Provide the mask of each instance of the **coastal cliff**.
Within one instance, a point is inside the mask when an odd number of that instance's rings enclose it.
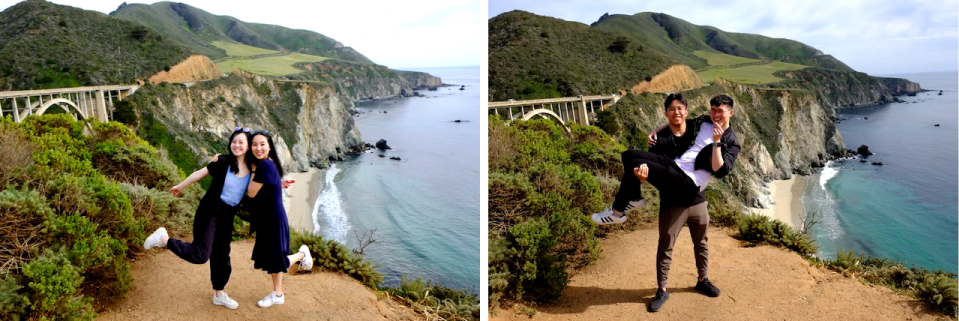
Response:
[[[137,126],[137,134],[153,144],[167,149],[178,166],[187,171],[206,161],[207,156],[226,152],[226,140],[235,126],[266,130],[273,134],[278,155],[287,171],[305,171],[309,166],[322,167],[331,159],[339,159],[362,146],[361,136],[351,116],[352,101],[338,94],[333,87],[325,84],[304,82],[283,82],[237,70],[227,77],[199,83],[191,87],[168,84],[144,86],[129,98],[131,106],[124,108],[134,108],[139,117],[128,122]]]
[[[311,63],[298,63],[293,66],[308,71],[286,77],[296,80],[325,82],[334,86],[338,92],[348,99],[357,100],[367,100],[397,97],[410,97],[416,95],[415,90],[429,90],[443,85],[441,79],[422,72],[400,71],[390,69],[384,66],[368,64],[363,64],[340,61],[324,61]]]

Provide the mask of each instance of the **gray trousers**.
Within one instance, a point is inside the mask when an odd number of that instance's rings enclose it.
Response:
[[[688,223],[691,236],[694,247],[694,253],[699,277],[704,278],[706,277],[708,263],[707,228],[709,220],[706,201],[689,207],[674,207],[660,208],[659,219],[659,238],[657,254],[657,278],[659,288],[665,288],[667,284],[667,278],[671,263],[672,255],[672,250],[679,232],[684,225]]]

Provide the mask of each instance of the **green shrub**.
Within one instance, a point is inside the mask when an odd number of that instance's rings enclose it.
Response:
[[[402,276],[400,285],[395,288],[387,288],[386,291],[392,295],[404,299],[418,310],[429,316],[435,315],[444,320],[480,320],[479,299],[475,294],[471,294],[464,290],[455,290],[434,284],[430,281],[425,282],[419,278],[412,280],[406,276]]]
[[[41,233],[44,221],[54,213],[47,201],[41,194],[32,190],[20,190],[8,188],[0,191],[0,221],[5,222],[0,227],[0,270],[16,270],[20,268],[23,262],[33,260],[40,247],[47,243],[43,237],[31,237]]]
[[[4,320],[18,321],[24,319],[28,316],[27,309],[30,305],[30,301],[27,295],[23,293],[25,289],[16,276],[5,270],[0,270],[0,317]]]
[[[356,279],[370,287],[374,287],[383,281],[383,275],[375,271],[376,266],[361,257],[354,254],[351,250],[341,243],[331,240],[324,240],[321,236],[301,233],[295,231],[291,231],[290,249],[293,254],[299,246],[303,244],[307,245],[314,260],[314,267],[323,269],[334,272],[342,272]]]
[[[955,317],[957,313],[957,304],[959,304],[959,297],[957,297],[957,281],[955,277],[950,277],[943,275],[926,275],[922,283],[918,285],[916,296],[931,305],[935,310],[943,312]]]
[[[743,240],[758,244],[763,243],[786,247],[795,251],[803,255],[811,255],[817,253],[818,248],[810,238],[778,220],[771,220],[766,216],[751,214],[742,217],[739,222],[739,236]]]
[[[48,249],[38,258],[24,265],[22,272],[28,281],[31,305],[33,318],[42,319],[92,320],[96,315],[92,308],[90,299],[75,294],[83,279],[78,270],[67,258],[66,252],[62,247],[59,252],[54,252]]]

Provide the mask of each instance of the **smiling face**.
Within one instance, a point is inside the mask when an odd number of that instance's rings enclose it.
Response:
[[[249,144],[247,140],[247,136],[241,133],[234,136],[230,144],[230,149],[234,156],[241,157],[246,154],[249,148]]]
[[[687,108],[681,101],[677,100],[673,100],[670,104],[671,105],[665,109],[665,114],[671,126],[679,126],[683,123],[686,118],[688,114]]]
[[[255,135],[252,140],[252,151],[255,157],[261,160],[265,159],[269,156],[270,148],[266,137],[262,135]]]
[[[724,128],[728,127],[729,120],[733,113],[732,107],[728,105],[724,104],[719,104],[721,105],[711,106],[710,111],[710,116],[713,123]]]

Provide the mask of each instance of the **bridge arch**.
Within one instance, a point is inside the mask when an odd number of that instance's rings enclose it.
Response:
[[[86,119],[87,117],[79,107],[75,103],[70,100],[63,98],[54,98],[54,99],[44,102],[40,108],[33,112],[35,113],[33,114],[40,115],[44,114],[46,110],[50,107],[54,105],[65,104],[72,107],[83,119]],[[27,111],[21,112],[21,119],[27,117]]]
[[[534,117],[539,116],[543,118],[551,118],[561,124],[565,130],[569,133],[571,133],[571,131],[560,116],[548,109],[535,109],[528,112],[522,116],[522,120],[529,120]]]

